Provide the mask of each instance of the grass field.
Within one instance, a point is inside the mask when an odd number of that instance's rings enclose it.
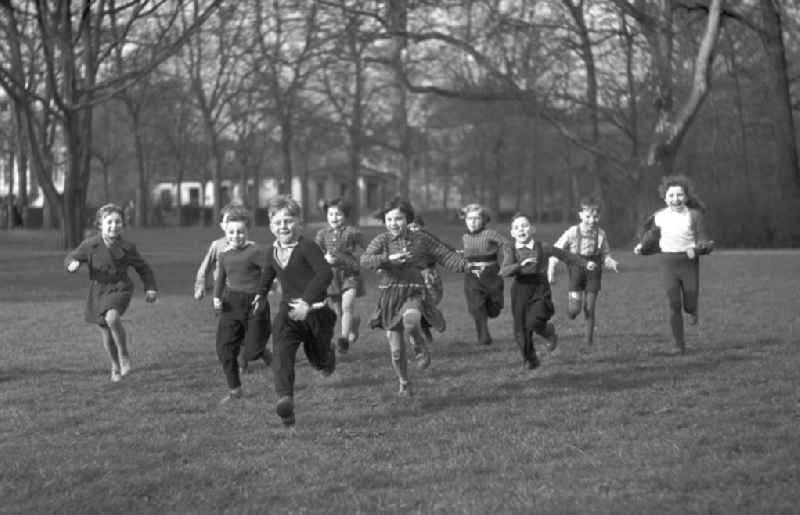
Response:
[[[675,355],[669,341],[664,294],[659,290],[656,261],[618,250],[622,273],[605,275],[594,350],[583,350],[581,321],[566,321],[565,273],[555,288],[561,345],[536,372],[524,371],[512,337],[508,309],[490,324],[496,344],[478,349],[457,274],[445,274],[447,332],[436,337],[432,365],[425,373],[411,368],[416,397],[398,400],[384,335],[366,330],[329,379],[320,377],[299,354],[296,429],[284,430],[274,413],[271,374],[259,366],[243,379],[247,396],[237,405],[217,406],[227,389],[214,350],[215,320],[208,299],[199,303],[190,298],[195,267],[218,229],[133,230],[128,234],[154,266],[162,295],[156,305],[145,305],[140,285],[127,316],[134,373],[113,385],[95,329],[82,321],[87,274],[66,275],[53,233],[3,232],[0,240],[0,513],[536,513],[797,513],[800,509],[800,310],[800,251],[717,252],[702,262],[701,324],[687,329],[688,355]],[[375,304],[374,287],[358,306],[366,316]],[[455,244],[460,227],[433,228]],[[254,238],[266,242],[266,228],[257,228]],[[548,240],[558,228],[543,228],[542,236]],[[367,272],[368,287],[376,278]]]

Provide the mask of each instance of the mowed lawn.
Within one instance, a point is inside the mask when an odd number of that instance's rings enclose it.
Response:
[[[384,334],[366,329],[329,379],[310,369],[301,350],[297,368],[296,429],[285,430],[275,414],[271,374],[258,363],[244,379],[245,399],[233,405],[217,406],[227,387],[214,350],[215,322],[209,299],[194,301],[191,295],[195,267],[218,229],[132,230],[129,234],[155,268],[161,295],[157,305],[144,304],[141,282],[127,315],[134,372],[114,385],[95,329],[81,320],[88,283],[86,272],[65,274],[53,232],[0,232],[0,513],[544,513],[797,513],[800,502],[800,334],[800,251],[719,251],[702,261],[701,322],[687,329],[688,355],[674,355],[668,334],[665,297],[659,286],[657,261],[617,248],[622,273],[606,273],[598,308],[596,346],[589,352],[582,347],[582,322],[565,319],[566,281],[563,265],[554,291],[561,344],[552,356],[542,348],[543,366],[534,372],[523,370],[507,309],[491,325],[495,343],[490,347],[476,347],[473,324],[466,311],[460,275],[445,273],[447,331],[437,337],[429,370],[411,369],[415,397],[400,400]],[[376,304],[375,275],[366,271],[368,293],[357,305],[365,319]],[[447,240],[456,244],[461,227],[435,228]],[[268,241],[267,229],[256,228],[254,239]],[[540,231],[550,241],[559,227]]]

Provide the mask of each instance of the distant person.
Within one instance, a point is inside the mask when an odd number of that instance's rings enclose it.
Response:
[[[549,258],[555,257],[571,265],[584,267],[588,270],[594,270],[597,265],[569,252],[534,240],[535,227],[527,214],[517,213],[511,219],[511,235],[515,241],[505,253],[500,271],[501,275],[513,278],[511,289],[511,306],[515,339],[521,351],[525,367],[532,370],[541,365],[534,346],[533,332],[545,339],[549,350],[555,350],[558,342],[558,336],[554,325],[549,321],[555,312],[546,272]]]
[[[96,222],[100,229],[100,233],[85,240],[65,257],[65,267],[68,272],[75,273],[84,262],[89,268],[90,289],[85,311],[85,321],[96,324],[100,329],[102,342],[112,363],[111,378],[112,382],[117,382],[131,371],[131,365],[122,318],[130,303],[134,290],[134,286],[127,272],[128,267],[133,267],[141,278],[145,289],[145,300],[149,303],[155,302],[158,294],[154,275],[150,266],[139,253],[135,245],[122,237],[124,226],[124,216],[122,208],[115,204],[105,204],[96,212]]]
[[[240,372],[242,363],[246,371],[248,362],[261,359],[268,368],[271,363],[271,352],[265,347],[271,331],[269,304],[256,302],[261,276],[265,266],[267,252],[266,248],[248,239],[251,222],[250,213],[242,207],[228,209],[223,222],[226,244],[218,255],[213,300],[213,308],[219,315],[216,343],[216,349],[230,392],[220,402],[224,404],[243,396]]]
[[[135,224],[135,205],[133,200],[129,200],[124,207],[124,215],[126,226],[131,227]]]
[[[323,210],[328,226],[319,230],[316,235],[315,240],[322,250],[326,260],[332,268],[333,278],[327,290],[328,301],[340,320],[340,335],[336,339],[337,352],[344,355],[352,344],[356,342],[359,332],[360,319],[355,310],[355,298],[364,296],[364,290],[360,267],[359,258],[364,249],[363,235],[357,228],[345,222],[351,211],[349,204],[342,199],[338,198],[323,202]]]
[[[606,233],[599,225],[600,203],[591,197],[586,197],[580,200],[578,216],[581,222],[568,228],[559,238],[554,245],[563,250],[567,250],[597,264],[597,269],[590,271],[581,266],[569,266],[568,305],[568,317],[573,320],[583,311],[586,324],[585,341],[587,346],[593,345],[596,307],[597,298],[601,289],[602,267],[618,272],[618,262],[610,255],[610,247]],[[555,272],[558,260],[555,256],[549,259],[548,278],[551,285],[556,283]]]
[[[285,426],[295,425],[294,393],[296,352],[301,344],[311,365],[327,377],[335,371],[336,355],[331,343],[336,323],[336,313],[325,303],[327,289],[333,277],[333,273],[320,248],[315,242],[302,236],[302,211],[300,205],[290,197],[281,195],[270,199],[268,210],[271,230],[275,237],[272,249],[268,252],[256,300],[257,304],[265,303],[267,294],[276,278],[281,282],[282,296],[277,313],[273,320],[273,375],[277,397],[276,412]]]
[[[641,255],[660,254],[661,282],[667,294],[669,306],[669,320],[674,345],[681,354],[686,353],[683,318],[683,312],[687,313],[689,325],[696,325],[698,320],[699,274],[699,256],[708,254],[714,249],[714,242],[707,238],[703,222],[705,207],[701,200],[695,195],[689,179],[682,175],[671,175],[663,178],[658,191],[667,206],[649,217],[644,225],[640,241],[634,248],[634,252]]]
[[[504,305],[504,279],[499,275],[500,263],[506,250],[511,244],[510,239],[487,226],[490,221],[488,210],[482,205],[473,203],[462,208],[462,215],[467,231],[462,238],[465,258],[468,262],[469,272],[464,277],[464,291],[468,310],[473,319],[477,335],[477,344],[482,345],[491,345],[492,339],[488,325],[488,320],[498,317]]]
[[[436,257],[431,255],[427,259],[421,266],[420,272],[423,279],[429,300],[437,307],[443,298],[444,292],[443,282],[437,266],[437,261]],[[429,231],[425,227],[424,219],[419,215],[415,213],[414,219],[408,226],[408,231],[415,232],[421,231],[432,238],[438,241],[449,249],[454,250],[453,248],[443,242]],[[433,343],[433,337],[430,324],[424,319],[421,328],[422,332],[426,339],[429,346]],[[415,353],[415,359],[425,359],[417,354],[423,349],[418,346],[413,349]]]
[[[412,395],[407,369],[406,340],[415,349],[417,365],[423,370],[430,365],[430,356],[422,329],[423,324],[427,324],[441,332],[445,329],[445,319],[430,297],[421,271],[433,261],[448,270],[463,272],[467,264],[461,256],[424,231],[409,231],[408,226],[415,218],[413,207],[403,199],[395,198],[374,216],[384,222],[387,231],[379,234],[370,242],[361,257],[361,265],[380,273],[379,295],[375,312],[369,327],[386,331],[391,354],[392,365],[399,381],[398,396],[405,397]]]

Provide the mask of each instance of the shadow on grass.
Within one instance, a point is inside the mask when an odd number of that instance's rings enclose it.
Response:
[[[667,355],[676,359],[675,363],[665,363],[619,367],[611,369],[583,372],[557,372],[547,377],[545,383],[549,387],[612,392],[632,389],[647,388],[658,383],[670,381],[688,376],[707,373],[729,363],[755,361],[758,357],[738,354],[724,355],[715,354],[715,359],[705,359],[698,361],[683,362],[684,359],[692,359],[692,353],[682,356],[678,356],[673,354]],[[506,388],[515,389],[517,387],[507,385]],[[706,353],[697,355],[698,359]]]

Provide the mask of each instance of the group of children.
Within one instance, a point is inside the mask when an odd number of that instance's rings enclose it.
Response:
[[[587,345],[593,342],[596,301],[601,288],[602,267],[618,271],[618,262],[611,257],[607,235],[599,226],[599,204],[590,198],[580,201],[579,222],[563,233],[553,246],[535,239],[532,217],[520,213],[511,217],[510,239],[487,226],[491,218],[484,207],[472,203],[461,210],[467,230],[462,239],[463,250],[455,250],[427,231],[409,203],[396,197],[376,215],[386,228],[365,246],[360,231],[347,223],[348,205],[339,199],[324,203],[327,224],[313,240],[304,237],[300,204],[287,195],[271,199],[268,209],[270,229],[276,239],[269,249],[248,239],[251,217],[245,208],[236,205],[223,210],[221,225],[225,236],[212,243],[197,272],[194,295],[199,301],[205,294],[207,273],[214,270],[213,308],[219,314],[216,349],[229,389],[223,404],[242,397],[241,375],[255,359],[272,366],[277,401],[276,412],[287,427],[294,424],[295,355],[301,344],[311,365],[327,376],[335,371],[337,354],[345,354],[358,337],[360,321],[354,306],[356,298],[364,295],[361,267],[372,269],[379,275],[377,304],[368,326],[386,333],[393,368],[399,383],[398,396],[412,396],[408,370],[408,350],[421,370],[430,365],[431,328],[444,332],[446,320],[437,306],[444,292],[437,268],[464,273],[464,294],[480,346],[493,343],[487,321],[498,316],[504,305],[504,278],[512,278],[510,295],[514,337],[526,368],[534,369],[540,365],[534,344],[534,333],[542,338],[550,351],[557,347],[558,335],[551,319],[555,311],[550,288],[559,259],[569,264],[569,318],[584,312]],[[148,303],[157,300],[157,290],[153,272],[134,245],[122,239],[123,211],[112,203],[97,210],[98,234],[82,242],[64,261],[68,272],[76,272],[82,263],[88,264],[91,283],[85,321],[97,324],[112,364],[112,381],[118,381],[131,370],[121,317],[130,302],[133,286],[126,269],[132,266],[144,281]],[[635,254],[660,254],[663,283],[669,299],[670,325],[676,347],[685,352],[682,311],[689,315],[689,324],[696,323],[699,285],[699,256],[713,250],[713,242],[705,238],[702,221],[704,209],[684,176],[665,177],[659,192],[667,205],[648,219]],[[282,293],[275,316],[271,317],[267,297],[277,279]],[[271,334],[273,352],[265,345]]]

